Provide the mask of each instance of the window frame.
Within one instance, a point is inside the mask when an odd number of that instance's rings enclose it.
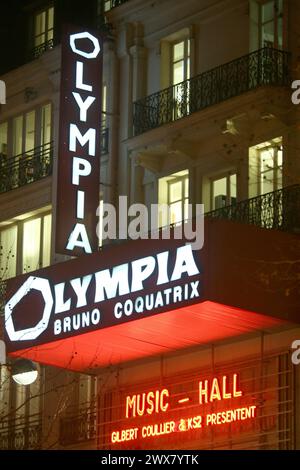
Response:
[[[38,48],[52,40],[53,42],[54,38],[54,15],[55,13],[54,4],[49,4],[49,5],[34,12],[33,19],[33,44],[34,48]],[[36,23],[38,15],[44,14],[42,13],[45,13],[45,30],[37,36],[36,32]],[[53,23],[51,28],[48,28],[49,16],[49,12],[52,8],[53,10]],[[37,44],[37,38],[41,36],[45,34],[45,40]],[[49,38],[49,32],[52,31],[52,38]]]
[[[24,111],[20,114],[14,115],[9,118],[5,120],[0,122],[0,125],[7,124],[7,148],[6,159],[21,157],[31,153],[35,149],[48,144],[52,142],[53,136],[53,104],[51,100],[46,102],[42,103],[35,107]],[[35,114],[34,141],[34,147],[26,152],[26,115],[32,112],[36,113]],[[50,105],[50,141],[48,142],[42,143],[42,137],[41,133],[42,129],[42,109],[48,105]],[[14,122],[18,117],[22,117],[22,149],[21,153],[14,153]]]
[[[52,209],[47,209],[49,210],[44,211],[23,219],[14,221],[0,228],[0,242],[1,240],[1,233],[8,229],[13,227],[17,227],[17,231],[16,250],[16,271],[13,277],[31,272],[46,266],[43,265],[44,251],[45,250],[44,243],[44,236],[45,230],[44,225],[45,225],[44,221],[46,216],[51,215],[51,225],[53,222]],[[41,219],[41,224],[39,244],[39,259],[38,266],[33,268],[28,271],[24,270],[24,251],[23,247],[24,239],[24,224],[39,218]],[[51,228],[50,251],[50,264],[51,266],[52,252],[52,228]],[[2,280],[11,279],[4,276]]]
[[[185,207],[186,200],[189,204],[189,175],[188,171],[186,175],[178,176],[174,176],[174,179],[170,179],[167,183],[167,198],[169,209],[170,217],[171,215],[171,209],[172,205],[176,204],[181,201],[181,213],[183,217],[180,221],[173,222],[172,223],[170,219],[170,224],[174,223],[175,224],[181,223],[187,220],[189,215],[185,213]],[[179,181],[181,184],[181,191],[182,197],[179,199],[171,202],[170,197],[171,187],[173,184],[177,184]],[[186,191],[185,186],[187,180],[188,182],[188,190],[186,195]]]
[[[236,169],[220,173],[209,178],[210,182],[210,211],[217,210],[220,208],[215,208],[214,183],[219,180],[222,179],[226,178],[226,203],[224,207],[230,206],[232,205],[232,201],[231,200],[233,196],[231,194],[231,184],[230,180],[231,176],[236,176],[236,199],[237,201],[238,187],[238,175]]]

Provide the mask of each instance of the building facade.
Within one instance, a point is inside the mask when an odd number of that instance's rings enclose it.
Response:
[[[15,17],[18,41],[8,41],[0,77],[6,84],[7,99],[0,109],[0,272],[4,292],[6,280],[48,266],[66,262],[68,258],[55,252],[57,173],[60,107],[61,28],[67,22],[101,32],[104,39],[100,172],[99,200],[118,207],[118,196],[127,196],[129,203],[170,204],[170,219],[159,219],[160,225],[177,224],[188,217],[188,205],[204,204],[212,249],[228,262],[223,284],[213,284],[214,297],[219,304],[251,309],[253,290],[266,300],[266,312],[254,309],[254,317],[237,318],[237,313],[213,310],[203,324],[191,322],[187,331],[183,322],[169,323],[157,348],[157,335],[149,330],[140,347],[126,360],[120,355],[93,371],[39,364],[39,379],[27,388],[14,384],[7,367],[1,367],[0,390],[0,449],[298,449],[300,445],[299,387],[300,371],[291,359],[291,344],[300,337],[297,317],[274,299],[280,294],[294,313],[299,299],[300,165],[298,155],[300,144],[300,108],[291,101],[292,81],[300,78],[299,58],[300,42],[298,31],[300,8],[298,0],[171,0],[103,0],[86,2],[22,2],[16,15],[9,9],[1,43],[15,35],[12,24]],[[99,250],[108,253],[115,249],[115,244],[105,240]],[[244,279],[245,291],[234,292],[239,274]],[[201,341],[193,338],[192,329],[204,329]],[[124,347],[130,349],[129,336],[123,336]],[[216,413],[228,412],[230,419]]]

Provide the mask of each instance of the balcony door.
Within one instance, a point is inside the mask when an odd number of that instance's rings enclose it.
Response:
[[[259,32],[260,36],[259,38],[261,47],[269,47],[277,49],[283,49],[283,0],[267,0],[261,4],[260,9],[260,30]]]
[[[260,219],[262,226],[269,228],[277,228],[282,222],[282,212],[283,207],[282,192],[277,190],[282,189],[283,177],[282,178],[283,162],[282,138],[275,138],[268,142],[262,143],[250,148],[249,155],[249,196],[255,198],[252,201],[253,216]],[[261,198],[256,196],[262,196]]]
[[[171,67],[171,73],[173,89],[173,119],[177,119],[188,114],[189,110],[189,91],[190,85],[188,81],[190,77],[190,39],[186,38],[172,44]]]
[[[234,205],[236,203],[237,193],[237,175],[229,173],[224,175],[211,179],[211,210],[221,209],[221,208]]]
[[[284,34],[284,21],[287,16],[285,9],[285,0],[250,0],[250,52],[266,47],[278,49],[283,49],[285,41]]]

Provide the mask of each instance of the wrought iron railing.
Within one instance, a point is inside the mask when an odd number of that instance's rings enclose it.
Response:
[[[39,414],[7,421],[0,421],[0,450],[35,450],[41,448],[42,438],[42,425],[41,416]]]
[[[206,217],[217,219],[225,219],[247,224],[255,225],[262,228],[269,229],[275,229],[290,232],[300,233],[300,183],[292,186],[287,187],[259,196],[244,200],[233,205],[220,208],[210,212],[206,213]]]
[[[54,41],[55,40],[51,39],[33,48],[30,54],[31,58],[35,59],[39,58],[42,54],[49,50],[53,49],[54,45]]]
[[[39,180],[52,174],[53,150],[53,141],[43,145],[44,146],[37,147],[23,154],[8,159],[4,154],[0,154],[0,193],[9,191]]]
[[[97,425],[97,417],[96,410],[93,404],[89,404],[89,406],[85,409],[80,411],[75,415],[65,416],[60,419],[59,432],[59,445],[65,446],[74,445],[90,441],[96,439]]]
[[[197,76],[143,98],[134,103],[134,135],[138,135],[149,130],[174,121],[243,93],[264,85],[275,86],[286,86],[290,85],[289,76],[289,52],[266,47],[259,50],[203,73]]]

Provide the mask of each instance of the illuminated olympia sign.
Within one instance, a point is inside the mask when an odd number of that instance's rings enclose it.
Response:
[[[185,432],[204,429],[208,427],[223,425],[255,418],[256,405],[240,404],[234,406],[234,402],[243,397],[243,393],[239,388],[238,374],[230,374],[198,381],[197,395],[193,394],[193,400],[189,394],[185,397],[179,398],[175,395],[172,399],[172,394],[168,388],[160,389],[126,396],[124,410],[125,420],[134,420],[134,425],[120,430],[114,430],[111,434],[111,444],[124,443],[138,439],[144,439]],[[190,406],[199,407],[199,413],[192,416],[187,415]],[[140,425],[138,419],[153,417],[155,421],[148,422],[144,420],[144,424]],[[166,415],[176,411],[177,417],[167,419]],[[206,410],[208,406],[214,404],[214,410]],[[221,410],[216,409],[219,403]],[[226,403],[230,403],[230,405],[226,407]]]
[[[87,31],[79,32],[68,32],[64,34],[62,45],[60,120],[60,132],[58,162],[56,251],[73,255],[92,252],[98,250],[98,241],[96,232],[97,222],[96,212],[99,202],[99,188],[101,115],[102,43],[101,39]]]
[[[189,243],[172,250],[162,251],[150,256],[143,257],[108,268],[93,271],[80,277],[74,277],[73,264],[82,260],[75,260],[41,270],[41,275],[29,276],[9,299],[5,306],[5,324],[6,332],[11,342],[19,342],[37,340],[42,334],[45,342],[57,339],[63,336],[69,336],[81,333],[85,331],[115,325],[126,320],[166,309],[184,302],[192,302],[199,298],[199,278],[200,272],[195,259],[195,252]],[[30,328],[18,328],[17,319],[27,317],[22,304],[30,294],[30,311],[35,310],[34,318],[38,318],[33,325],[29,318]],[[57,272],[64,267],[69,266],[70,276],[63,281],[55,282],[52,276],[57,277]],[[100,255],[95,253],[89,261],[88,266],[94,262],[98,264]],[[22,314],[18,316],[18,306]]]

